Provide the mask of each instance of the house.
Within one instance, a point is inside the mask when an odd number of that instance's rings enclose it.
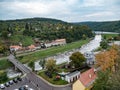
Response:
[[[29,48],[28,49],[31,51],[37,50],[36,49],[35,45],[31,45],[27,47]]]
[[[57,39],[51,43],[53,43],[53,45],[65,45],[66,43],[66,39]]]
[[[57,39],[51,42],[46,42],[45,45],[46,48],[53,46],[61,45],[65,45],[66,43],[66,39]]]
[[[80,72],[81,71],[76,71],[71,73],[70,73],[66,75],[65,76],[65,81],[69,82],[70,83],[77,80],[79,78]]]
[[[22,47],[21,46],[13,45],[15,46],[10,46],[10,51],[17,51],[22,49]]]
[[[84,90],[92,87],[92,85],[96,78],[96,72],[94,68],[92,68],[86,71],[81,74],[79,79],[73,84],[73,89],[71,90]]]

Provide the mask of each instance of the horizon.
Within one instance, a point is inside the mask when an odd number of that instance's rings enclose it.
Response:
[[[59,19],[55,18],[43,17],[33,17],[29,18],[30,17],[26,18],[19,18],[13,19],[1,20],[0,21],[11,21],[18,20],[31,19],[39,18],[52,19],[58,20],[69,23],[74,23],[87,22],[109,22],[120,21],[120,19],[116,20],[112,20],[104,21],[106,20],[100,21],[82,21],[78,22],[80,21],[76,22],[74,21],[72,22],[66,21]]]
[[[87,22],[91,21],[93,22],[112,21],[116,21],[120,20],[120,1],[118,0],[50,0],[52,1],[46,0],[35,0],[37,1],[31,0],[1,0],[0,3],[0,20],[11,20],[22,19],[38,17],[41,18],[41,17],[46,18],[50,18],[60,20],[67,22]]]

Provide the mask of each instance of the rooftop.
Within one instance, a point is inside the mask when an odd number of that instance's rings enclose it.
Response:
[[[82,83],[83,85],[87,87],[88,86],[94,81],[96,77],[96,72],[95,74],[94,68],[92,68],[88,70],[81,74],[79,79]]]

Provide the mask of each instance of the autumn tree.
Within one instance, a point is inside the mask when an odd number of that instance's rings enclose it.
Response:
[[[112,71],[115,65],[116,60],[118,56],[118,52],[115,50],[116,49],[112,47],[110,50],[102,52],[96,55],[96,62],[97,64],[96,65],[101,67],[102,70],[111,69]]]
[[[83,63],[84,61],[85,63],[86,57],[85,59],[84,55],[79,52],[77,52],[73,53],[69,58],[70,58],[70,64],[76,68],[79,68]]]
[[[45,65],[48,72],[52,74],[52,73],[56,71],[57,67],[56,69],[56,60],[52,59],[50,59],[46,61]]]

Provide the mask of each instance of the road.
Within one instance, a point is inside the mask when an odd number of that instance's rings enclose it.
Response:
[[[72,90],[72,89],[71,85],[67,85],[63,86],[53,85],[47,82],[41,78],[31,71],[16,59],[15,58],[12,54],[8,56],[8,60],[11,62],[20,70],[25,74],[27,75],[25,77],[27,80],[23,81],[23,85],[24,85],[26,81],[29,81],[30,85],[31,83],[33,87],[34,86],[38,88],[34,90]],[[15,89],[17,84],[14,86],[13,84],[12,89],[8,89],[10,90],[13,90],[13,87]]]

